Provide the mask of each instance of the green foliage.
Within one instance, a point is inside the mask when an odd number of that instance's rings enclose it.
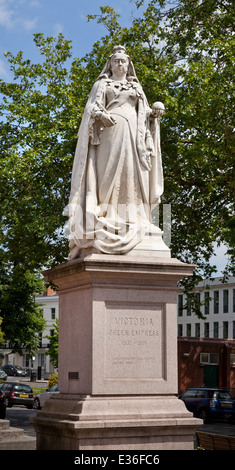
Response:
[[[87,15],[88,21],[93,20],[97,20],[97,23],[102,23],[107,29],[110,35],[110,37],[114,37],[121,29],[118,20],[119,17],[120,19],[120,15],[116,13],[116,11],[112,8],[108,6],[102,6],[104,7],[100,7],[101,14],[99,15]]]
[[[56,322],[53,325],[54,329],[53,330],[53,335],[51,336],[45,336],[50,342],[50,344],[47,352],[45,353],[50,356],[50,360],[52,364],[53,364],[55,368],[58,368],[58,343],[59,325],[58,318],[56,318]]]
[[[231,273],[234,265],[234,180],[234,162],[232,138],[234,70],[234,39],[232,32],[234,9],[231,0],[184,0],[172,3],[166,1],[149,0],[148,2],[136,1],[136,13],[129,28],[121,27],[119,17],[110,6],[100,7],[100,15],[89,15],[88,20],[104,24],[108,34],[95,43],[91,51],[82,58],[72,58],[72,45],[62,34],[55,38],[34,34],[34,42],[41,54],[41,63],[33,64],[19,52],[16,56],[6,53],[15,79],[10,83],[0,81],[1,101],[0,105],[1,129],[0,168],[0,211],[1,215],[0,232],[0,313],[3,319],[2,327],[7,341],[9,332],[13,335],[15,313],[11,313],[10,298],[17,289],[18,277],[29,282],[28,275],[36,276],[37,271],[65,261],[68,253],[68,244],[61,230],[66,221],[62,211],[68,203],[72,165],[78,130],[84,108],[92,85],[102,69],[115,44],[124,44],[132,59],[139,79],[145,91],[150,104],[159,100],[164,102],[167,111],[161,123],[161,134],[165,187],[162,203],[172,203],[172,255],[184,261],[198,264],[193,277],[183,283],[189,290],[203,277],[210,277],[215,269],[209,262],[215,243],[224,243],[228,248],[230,263],[225,274]],[[7,300],[3,300],[2,292],[7,293]],[[28,305],[25,296],[18,296]],[[6,323],[7,314],[10,327]]]
[[[0,180],[1,193],[0,198],[0,312],[3,319],[2,328],[5,335],[5,340],[9,341],[12,351],[21,353],[22,344],[29,354],[33,355],[39,344],[38,334],[45,329],[41,311],[34,301],[35,294],[45,291],[44,286],[38,273],[41,269],[52,265],[55,261],[60,262],[65,259],[67,242],[61,235],[64,219],[62,211],[67,202],[72,159],[76,140],[78,107],[71,92],[73,77],[69,86],[68,72],[63,64],[71,55],[69,42],[60,35],[57,40],[50,37],[45,39],[42,34],[35,34],[34,39],[36,44],[45,60],[40,64],[33,64],[28,60],[24,60],[22,51],[15,57],[10,53],[6,54],[15,78],[13,83],[0,82],[2,98],[0,106],[1,123]]]
[[[58,384],[58,372],[57,372],[53,374],[49,377],[48,386],[48,388],[50,388],[54,385]]]
[[[4,341],[4,335],[1,328],[2,320],[1,316],[0,319],[0,347],[1,345]]]
[[[8,341],[12,352],[17,352],[22,355],[22,346],[31,357],[39,347],[39,338],[38,333],[43,332],[45,326],[45,322],[43,318],[43,312],[40,307],[34,300],[36,293],[42,292],[44,285],[42,280],[36,275],[17,266],[12,273],[5,274],[4,279],[2,272],[0,295],[0,315],[2,319],[2,329],[4,333],[4,339]]]
[[[2,245],[8,261],[37,269],[44,265],[50,265],[54,260],[63,261],[66,248],[65,240],[61,236],[61,227],[64,220],[62,214],[62,205],[66,205],[69,192],[69,181],[78,123],[78,109],[71,95],[72,83],[68,84],[68,72],[63,63],[71,56],[69,43],[60,34],[57,41],[53,38],[44,39],[43,34],[35,34],[34,39],[36,44],[45,60],[42,64],[33,64],[28,60],[24,60],[22,52],[13,57],[11,53],[6,54],[10,63],[16,82],[11,84],[0,82],[0,88],[3,98],[0,110],[2,116],[1,131],[0,183],[2,190],[0,207],[3,214],[1,228]],[[30,246],[34,246],[34,250],[29,250]]]

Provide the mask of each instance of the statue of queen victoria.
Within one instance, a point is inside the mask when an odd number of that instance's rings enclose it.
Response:
[[[147,235],[162,231],[151,223],[151,210],[159,203],[163,190],[163,180],[160,145],[159,119],[164,113],[164,105],[158,102],[150,109],[145,95],[136,75],[133,64],[123,46],[116,46],[101,73],[93,86],[85,108],[78,135],[78,140],[73,165],[69,206],[70,255],[69,259],[78,258],[83,250],[108,254],[127,254],[137,246]]]

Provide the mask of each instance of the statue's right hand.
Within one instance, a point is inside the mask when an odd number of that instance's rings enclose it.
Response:
[[[116,123],[115,119],[110,115],[112,114],[106,113],[103,112],[101,116],[101,120],[105,127],[110,127],[116,124]]]

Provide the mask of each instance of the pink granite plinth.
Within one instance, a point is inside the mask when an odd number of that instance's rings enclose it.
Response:
[[[201,423],[188,412],[183,404],[176,396],[178,390],[177,377],[177,283],[181,278],[192,274],[193,266],[182,263],[175,259],[91,254],[91,255],[68,262],[44,273],[46,279],[54,282],[59,288],[59,382],[60,394],[49,399],[34,420],[38,449],[137,449],[192,449],[195,430]]]

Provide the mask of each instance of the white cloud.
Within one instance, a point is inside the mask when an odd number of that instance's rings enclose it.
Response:
[[[14,18],[14,10],[11,9],[7,4],[6,0],[0,0],[0,25],[10,28],[14,26],[14,21],[13,16]]]
[[[41,7],[41,3],[37,0],[33,0],[30,2],[30,6],[33,7],[37,7],[35,8]]]
[[[8,74],[8,72],[4,62],[1,58],[0,60],[0,76],[2,76],[6,77]]]
[[[26,32],[34,29],[37,22],[37,17],[31,18],[25,18],[25,16],[19,13],[17,7],[24,4],[24,0],[20,0],[12,2],[12,0],[0,0],[0,25],[10,30],[16,28],[23,28]]]
[[[23,27],[26,32],[34,30],[37,23],[38,18],[37,17],[32,19],[26,20],[28,19],[23,20],[19,20],[19,23],[22,24]]]

